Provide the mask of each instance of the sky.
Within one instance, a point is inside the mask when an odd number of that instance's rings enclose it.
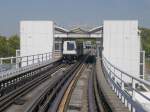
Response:
[[[125,19],[130,20],[130,19],[134,20],[134,19],[139,21],[139,26],[150,28],[150,0],[0,0],[0,35],[8,36],[16,34],[20,35],[19,34],[19,24],[21,20],[51,20],[55,22],[57,24],[66,28],[74,26],[84,26],[93,27],[98,26],[103,24],[103,20],[120,20]]]

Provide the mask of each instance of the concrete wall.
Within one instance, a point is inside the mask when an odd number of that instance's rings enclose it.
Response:
[[[139,77],[140,56],[140,38],[138,35],[138,21],[117,21],[112,21],[107,20],[105,21],[104,22],[103,46],[104,46],[103,54],[112,64],[124,71],[136,77]]]
[[[54,51],[53,50],[53,36],[54,38],[53,31],[53,22],[51,21],[21,21],[20,24],[20,38],[21,36],[20,43],[20,55],[23,56],[33,55],[46,53]]]

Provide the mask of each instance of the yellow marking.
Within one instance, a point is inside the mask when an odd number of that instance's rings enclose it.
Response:
[[[73,79],[67,89],[63,97],[63,99],[62,99],[58,109],[58,112],[64,112],[65,106],[66,103],[69,95],[71,91],[72,87],[75,83],[75,82],[77,79],[84,65],[84,63]]]

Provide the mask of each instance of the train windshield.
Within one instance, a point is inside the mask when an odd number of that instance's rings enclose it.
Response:
[[[74,43],[68,42],[67,42],[67,49],[70,50],[74,50],[74,46],[75,48]]]

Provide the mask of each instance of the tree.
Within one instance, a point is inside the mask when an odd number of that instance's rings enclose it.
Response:
[[[144,28],[140,28],[141,32],[141,42],[142,46],[145,51],[146,56],[149,56],[150,54],[150,29]]]
[[[8,47],[7,46],[7,41],[6,37],[2,36],[0,36],[0,57],[6,57],[7,56],[7,52],[6,52]]]
[[[12,36],[8,38],[9,37],[0,36],[0,57],[9,57],[17,55],[16,54],[16,50],[20,48],[20,39],[18,35],[14,35]]]
[[[20,39],[18,35],[15,35],[11,36],[8,40],[8,42],[9,54],[7,55],[11,56],[15,56],[16,54],[16,50],[19,49],[20,49]]]

